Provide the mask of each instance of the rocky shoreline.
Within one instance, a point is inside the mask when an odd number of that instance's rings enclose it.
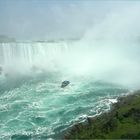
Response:
[[[118,98],[118,102],[112,105],[111,110],[100,115],[92,118],[87,118],[86,122],[82,123],[76,124],[71,128],[68,130],[64,137],[64,139],[140,139],[140,90],[137,90],[139,91],[135,91],[133,94],[127,95],[128,96]]]

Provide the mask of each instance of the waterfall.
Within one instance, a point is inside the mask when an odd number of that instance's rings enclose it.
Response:
[[[41,42],[43,43],[37,42],[24,42],[26,43],[19,42],[13,43],[0,43],[0,65],[13,65],[18,64],[33,65],[37,64],[44,65],[41,63],[47,64],[45,63],[50,63],[50,61],[58,61],[62,56],[62,55],[66,53],[68,48],[69,43],[65,42]]]
[[[125,46],[125,42],[119,43],[111,41],[100,41],[96,40],[92,42],[82,41],[81,40],[77,41],[66,41],[55,42],[22,42],[4,43],[0,43],[0,66],[4,67],[4,71],[9,74],[10,73],[16,73],[21,72],[19,73],[27,74],[33,70],[43,72],[56,72],[61,73],[66,75],[79,76],[94,76],[94,78],[99,79],[125,84],[130,84],[134,83],[135,84],[139,83],[139,78],[137,74],[140,69],[139,64],[140,57],[138,56],[139,52],[139,43],[130,43],[126,45]]]

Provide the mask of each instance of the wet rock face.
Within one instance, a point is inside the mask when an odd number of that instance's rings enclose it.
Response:
[[[63,81],[61,85],[61,88],[63,88],[69,85],[71,83],[68,81]]]

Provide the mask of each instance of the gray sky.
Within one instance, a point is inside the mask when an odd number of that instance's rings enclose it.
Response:
[[[5,35],[16,38],[16,39],[25,40],[36,40],[49,39],[72,38],[78,38],[83,36],[87,30],[88,30],[96,24],[97,24],[103,21],[106,16],[116,9],[118,10],[120,7],[130,5],[138,1],[115,1],[107,0],[109,1],[97,0],[98,1],[92,0],[0,0],[0,34]]]

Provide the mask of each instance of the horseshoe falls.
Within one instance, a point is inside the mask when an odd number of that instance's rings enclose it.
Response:
[[[101,78],[105,74],[99,71],[101,65],[113,67],[108,62],[110,57],[103,62],[101,61],[100,56],[101,51],[94,47],[89,50],[89,47],[80,46],[79,41],[61,41],[57,42],[45,42],[41,43],[35,42],[0,43],[0,65],[1,69],[0,82],[0,139],[44,139],[53,138],[51,139],[61,138],[66,130],[74,124],[85,120],[89,116],[94,116],[108,110],[113,101],[116,101],[117,97],[128,93],[131,89],[123,84],[109,80],[105,77]],[[61,89],[61,82],[68,79],[70,82],[69,86]],[[105,72],[110,72],[110,69],[104,68]],[[109,56],[108,52],[107,56]]]

